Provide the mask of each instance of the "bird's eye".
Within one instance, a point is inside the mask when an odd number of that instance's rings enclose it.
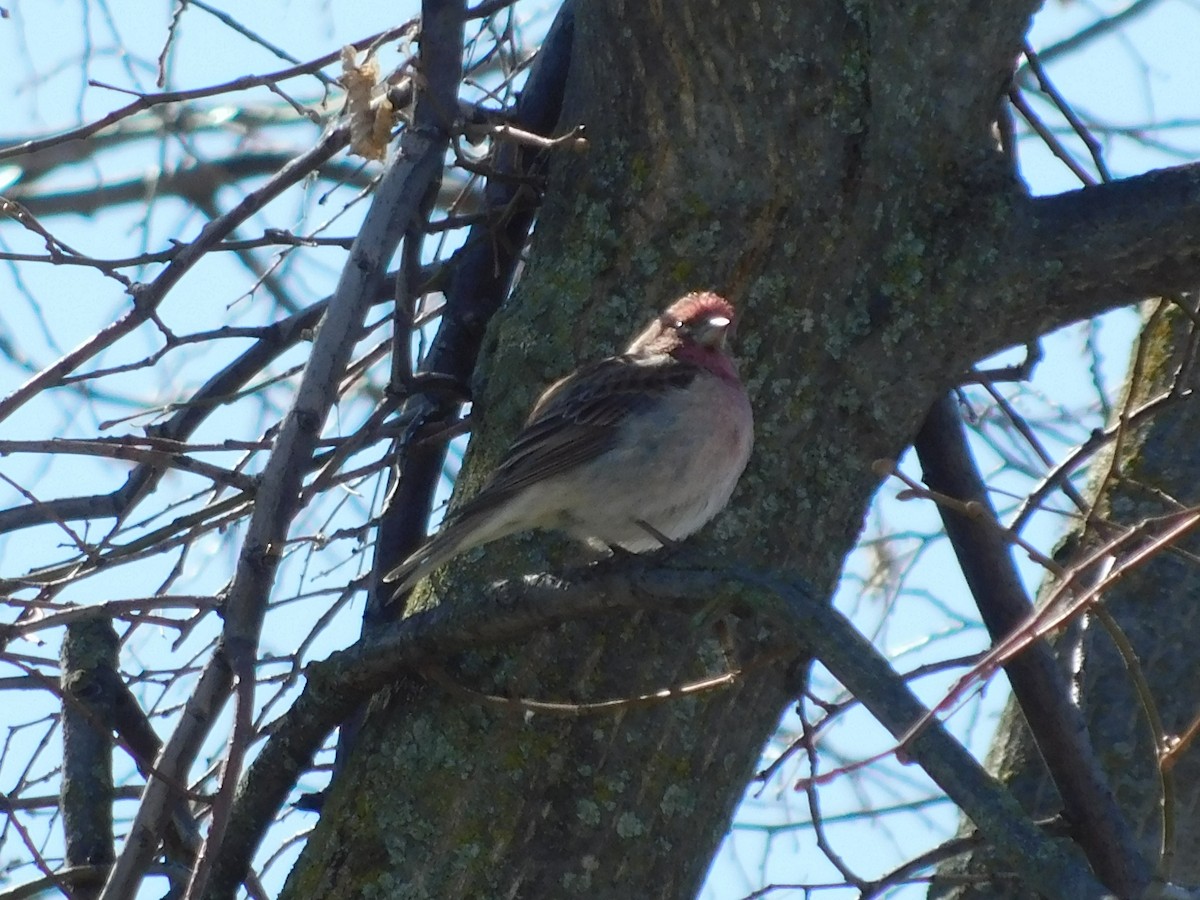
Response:
[[[684,323],[683,321],[671,316],[664,315],[659,319],[664,328],[675,329],[679,329],[683,327]]]

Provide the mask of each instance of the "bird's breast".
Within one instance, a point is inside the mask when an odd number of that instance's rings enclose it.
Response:
[[[666,392],[656,403],[624,419],[612,449],[592,462],[594,482],[599,488],[591,508],[574,532],[637,552],[657,548],[658,542],[636,523],[642,520],[672,540],[683,539],[704,525],[725,506],[749,458],[754,438],[750,405],[742,388],[708,373],[701,373],[686,387]]]

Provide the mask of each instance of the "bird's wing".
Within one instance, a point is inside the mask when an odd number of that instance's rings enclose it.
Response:
[[[503,461],[475,499],[463,506],[461,514],[479,511],[537,481],[559,474],[601,455],[612,446],[626,417],[654,405],[668,392],[686,387],[698,374],[698,367],[666,357],[650,365],[631,356],[615,356],[587,365],[551,386],[541,397]]]

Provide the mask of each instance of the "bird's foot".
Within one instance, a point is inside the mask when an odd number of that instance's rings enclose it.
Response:
[[[662,549],[672,549],[678,547],[680,542],[673,539],[667,536],[645,520],[638,519],[634,521],[638,527],[642,528],[647,534],[659,543]]]

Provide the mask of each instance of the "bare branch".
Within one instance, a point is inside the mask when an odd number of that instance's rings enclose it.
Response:
[[[113,830],[112,721],[98,702],[94,683],[97,669],[117,670],[118,635],[107,620],[92,619],[74,622],[68,626],[61,653],[62,676],[61,681],[64,696],[69,694],[75,702],[63,702],[63,774],[61,791],[63,820],[66,842],[65,864],[69,867],[110,865],[115,858]],[[98,884],[78,887],[74,895],[82,900],[92,900],[100,893]]]
[[[335,396],[335,390],[367,311],[382,284],[387,264],[402,234],[440,174],[442,157],[449,138],[446,132],[427,126],[405,130],[398,152],[378,188],[315,340],[294,405],[286,417],[263,476],[240,556],[238,568],[226,602],[222,640],[189,703],[183,720],[161,754],[156,766],[172,775],[186,771],[226,697],[232,677],[251,681],[259,630],[284,539],[296,510],[301,479]],[[109,900],[130,896],[152,856],[165,813],[166,784],[157,779],[150,779],[127,843],[101,896]],[[425,26],[456,11],[443,8],[424,18]],[[447,97],[431,101],[444,108]],[[457,78],[450,87],[457,91]]]
[[[1004,665],[1017,699],[1064,802],[1066,818],[1078,825],[1077,838],[1097,874],[1119,896],[1139,896],[1149,883],[1152,874],[1121,811],[1090,743],[1081,711],[1071,700],[1071,692],[1048,645],[1039,641]],[[959,562],[993,640],[999,643],[1029,618],[1033,610],[1011,558],[1010,546],[995,530],[940,506],[944,524]],[[952,396],[946,396],[934,406],[915,443],[927,485],[935,490],[977,505],[994,521],[996,517],[982,479],[969,452]]]
[[[26,141],[0,149],[0,161],[40,151],[61,143],[79,140],[89,137],[130,116],[160,105],[182,102],[244,90],[256,87],[274,85],[283,80],[303,75],[314,74],[320,69],[337,61],[340,57],[340,50],[303,64],[261,76],[244,76],[225,83],[202,88],[143,95],[133,102],[87,125],[47,138]],[[351,43],[357,49],[364,49],[381,41],[400,38],[412,32],[415,22],[409,21],[401,26]]]
[[[211,900],[230,896],[272,816],[321,741],[355,707],[355,698],[369,694],[432,661],[443,660],[474,647],[526,638],[535,630],[582,617],[594,617],[618,609],[694,609],[695,597],[711,598],[766,617],[782,643],[798,654],[814,649],[836,678],[849,688],[895,737],[902,737],[927,714],[889,665],[859,633],[805,584],[745,570],[722,572],[657,564],[652,560],[618,561],[617,565],[596,566],[575,581],[542,576],[507,583],[455,605],[445,604],[409,617],[369,640],[308,668],[304,689],[247,772],[230,827],[227,855],[220,860],[206,896]],[[1013,799],[936,723],[908,743],[907,750],[964,810],[1022,876],[1056,898],[1092,898],[1104,893],[1083,865],[1068,856],[1029,822]]]

